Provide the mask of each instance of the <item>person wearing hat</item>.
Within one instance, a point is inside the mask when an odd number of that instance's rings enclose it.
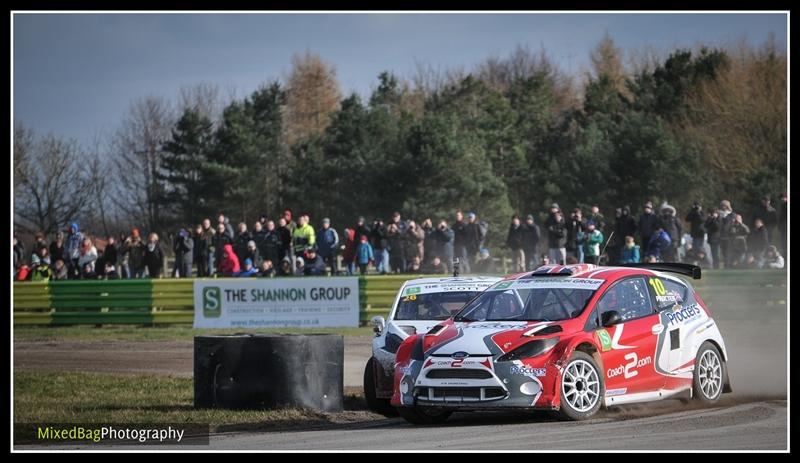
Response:
[[[258,272],[257,268],[253,265],[253,261],[249,258],[245,258],[244,261],[244,266],[242,270],[234,274],[234,276],[239,277],[248,277],[257,276]]]
[[[255,241],[253,239],[247,243],[247,247],[244,258],[252,261],[254,267],[257,269],[259,268],[263,259],[262,258],[259,250]]]
[[[223,244],[221,257],[218,261],[218,274],[221,276],[231,276],[236,274],[241,271],[240,263],[231,243]],[[222,233],[224,236],[224,231]]]
[[[662,262],[678,262],[678,247],[680,246],[683,233],[681,221],[676,215],[676,209],[672,206],[664,202],[661,207],[661,221],[663,229],[670,235],[671,244],[663,251]]]
[[[598,265],[599,263],[601,248],[604,238],[603,234],[596,226],[595,222],[589,219],[586,223],[586,230],[584,239],[582,244],[586,264],[587,263]]]
[[[526,270],[531,271],[535,269],[538,263],[537,258],[539,251],[539,244],[541,236],[539,226],[535,223],[533,215],[529,214],[526,218],[525,222],[523,225],[523,246],[526,262]]]
[[[294,276],[302,276],[304,275],[305,267],[305,261],[301,256],[297,256],[295,259],[295,265]]]
[[[67,240],[65,246],[65,258],[67,258],[68,272],[71,278],[79,278],[81,271],[80,267],[78,265],[78,260],[80,256],[80,251],[84,238],[83,234],[79,231],[78,222],[72,222],[69,228]]]
[[[359,242],[356,247],[355,252],[355,261],[358,266],[361,275],[365,275],[369,264],[374,262],[375,258],[373,250],[366,235],[362,235]]]
[[[329,218],[325,217],[322,221],[322,226],[317,235],[317,240],[318,254],[326,265],[330,265],[332,275],[337,275],[339,270],[338,267],[338,254],[340,242],[338,234],[335,229],[331,227],[331,222]]]
[[[305,255],[303,271],[303,275],[308,276],[322,276],[326,275],[326,266],[324,261],[318,254],[315,248],[309,247],[306,252]]]
[[[193,273],[192,269],[193,265],[194,251],[194,238],[188,228],[181,228],[174,238],[172,246],[175,258],[172,273],[173,277],[186,278],[191,277]]]
[[[281,277],[286,277],[293,276],[292,264],[292,260],[289,256],[285,256],[281,261],[280,266],[276,272],[276,276]]]
[[[645,255],[649,255],[648,250],[653,234],[660,225],[660,220],[654,212],[652,201],[647,201],[644,205],[643,212],[639,217],[637,227],[640,237],[643,249]],[[623,237],[628,235],[622,235]]]

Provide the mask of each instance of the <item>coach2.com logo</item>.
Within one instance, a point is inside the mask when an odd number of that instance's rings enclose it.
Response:
[[[206,318],[217,318],[221,316],[221,292],[219,287],[204,287],[202,293],[203,313]]]

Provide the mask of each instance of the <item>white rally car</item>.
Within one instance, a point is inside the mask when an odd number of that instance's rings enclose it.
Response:
[[[425,333],[460,310],[463,306],[481,292],[500,280],[499,277],[476,276],[450,277],[416,279],[405,282],[399,291],[387,319],[377,316],[372,319],[375,332],[372,348],[372,356],[367,363],[364,372],[364,393],[369,409],[384,414],[392,414],[396,413],[390,402],[393,391],[393,386],[395,355],[400,345],[408,336]]]

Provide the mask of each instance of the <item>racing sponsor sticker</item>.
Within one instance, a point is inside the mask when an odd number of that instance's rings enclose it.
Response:
[[[625,364],[620,364],[619,366],[607,370],[607,378],[613,378],[622,374],[627,379],[637,376],[639,368],[652,364],[652,360],[651,356],[644,357],[639,359],[637,353],[634,352],[624,355],[624,359],[629,362]]]
[[[605,329],[600,329],[597,333],[599,339],[601,344],[601,351],[607,351],[612,349],[612,338]]]
[[[411,286],[407,287],[404,293],[406,296],[411,295],[416,295],[433,293],[452,292],[479,292],[483,291],[491,286],[492,282],[454,282],[448,283],[444,283],[428,284]]]
[[[605,281],[600,279],[580,278],[563,278],[549,277],[547,278],[536,278],[501,282],[488,289],[487,291],[492,291],[510,289],[525,289],[548,288],[581,289],[597,290]]]
[[[669,326],[691,320],[699,316],[701,312],[697,305],[692,305],[687,307],[683,307],[678,304],[672,311],[666,312]]]
[[[627,390],[627,388],[618,388],[614,389],[608,389],[606,392],[606,397],[622,395],[626,394]]]
[[[546,368],[536,368],[524,366],[512,366],[510,369],[510,374],[517,375],[530,376],[534,376],[539,377],[546,376]]]

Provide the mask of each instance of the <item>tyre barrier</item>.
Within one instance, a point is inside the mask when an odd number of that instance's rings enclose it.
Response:
[[[195,336],[194,341],[194,408],[255,409],[270,409],[286,407],[303,408],[326,412],[335,412],[343,410],[343,368],[344,348],[342,336],[329,334],[237,334],[213,336]]]

